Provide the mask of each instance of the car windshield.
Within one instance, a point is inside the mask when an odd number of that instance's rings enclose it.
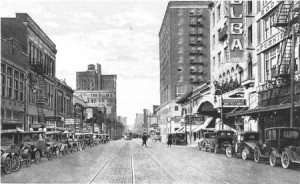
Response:
[[[226,136],[232,136],[233,133],[231,132],[218,132],[218,136],[223,136],[221,137]]]
[[[46,135],[46,139],[45,137],[46,141],[53,141],[54,139],[54,135],[52,134]]]
[[[259,139],[259,135],[257,134],[246,134],[243,136],[241,136],[241,141],[243,139],[245,141],[258,141]]]
[[[283,133],[283,138],[288,139],[298,139],[299,137],[299,131],[293,130],[284,130]]]
[[[1,145],[10,145],[14,144],[13,134],[1,134]]]

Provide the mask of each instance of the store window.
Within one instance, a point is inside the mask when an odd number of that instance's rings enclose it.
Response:
[[[177,85],[176,87],[175,85],[176,97],[181,97],[184,93],[184,86],[180,85]]]
[[[264,21],[264,38],[265,40],[269,38],[270,36],[270,19],[268,16]]]

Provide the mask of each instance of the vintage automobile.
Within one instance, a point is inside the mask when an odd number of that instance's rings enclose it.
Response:
[[[74,138],[76,144],[77,150],[77,151],[82,150],[86,149],[85,148],[84,140],[83,133],[75,133]]]
[[[62,143],[60,141],[61,138],[60,137],[61,132],[59,131],[49,131],[45,133],[45,137],[46,143],[50,147],[52,151],[52,155],[56,155],[54,156],[59,157],[60,154],[64,148],[61,149],[62,145]]]
[[[93,134],[94,144],[97,145],[98,145],[102,143],[102,141],[101,134],[97,133],[95,133]]]
[[[31,147],[21,143],[22,136],[21,131],[17,130],[18,129],[14,129],[12,130],[5,130],[1,131],[1,154],[2,152],[1,165],[2,165],[7,167],[4,172],[9,173],[8,165],[9,159],[11,161],[11,165],[10,167],[13,172],[17,171],[20,169],[22,161],[23,162],[25,162],[26,166],[29,167],[31,166],[31,161],[32,163],[31,156],[31,151],[32,153]],[[3,164],[2,162],[3,159]]]
[[[41,161],[41,157],[47,157],[48,161],[52,159],[52,149],[50,145],[46,143],[45,138],[44,140],[45,134],[45,132],[41,131],[25,131],[21,133],[23,134],[22,138],[22,142],[30,146],[32,151],[31,157],[34,159],[35,163],[39,163]]]
[[[199,149],[209,150],[212,152],[217,153],[220,151],[225,151],[227,147],[231,146],[233,141],[234,132],[230,130],[215,130],[217,131],[204,133],[204,138],[202,142],[200,143],[199,141]]]
[[[67,147],[66,152],[67,155],[68,153],[69,152],[74,153],[75,149],[75,146],[77,146],[73,144],[75,143],[76,144],[74,140],[73,137],[73,135],[76,133],[72,132],[62,132],[61,137],[62,137],[61,141],[64,145],[65,143]]]
[[[83,133],[84,144],[87,146],[94,147],[94,144],[93,133]]]
[[[274,128],[269,128],[265,130],[265,145],[264,143],[262,147],[257,147],[254,151],[254,158],[255,162],[259,162],[261,158],[265,159],[269,159],[269,164],[273,167],[277,164],[278,160],[278,158],[281,158],[281,163],[283,168],[287,168],[293,163],[299,163],[300,161],[300,129],[298,128],[282,127],[272,127]]]
[[[234,154],[238,156],[241,156],[243,160],[246,160],[250,158],[253,158],[255,148],[260,147],[259,138],[259,134],[258,132],[250,131],[246,131],[237,136],[235,136],[234,143],[232,146],[227,147],[226,151],[226,155],[231,158]]]
[[[4,153],[2,149],[1,152],[1,171],[2,169],[4,173],[7,174],[11,173],[11,158],[7,155],[10,153]]]
[[[198,145],[198,149],[200,150],[205,148],[204,140],[208,138],[208,136],[210,136],[209,132],[210,133],[212,133],[213,134],[215,130],[211,129],[202,129],[198,131],[199,133],[199,139],[196,140],[196,141]]]

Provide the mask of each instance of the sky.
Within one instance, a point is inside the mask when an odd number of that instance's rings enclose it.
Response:
[[[143,109],[148,109],[152,111],[152,105],[159,105],[159,39],[158,34],[161,26],[168,1],[161,0],[151,1],[142,0],[130,1],[116,1],[92,0],[88,1],[70,0],[54,0],[50,1],[44,0],[26,0],[21,1],[11,0],[7,1],[1,0],[0,9],[0,13],[1,17],[15,17],[15,13],[27,13],[41,28],[56,45],[58,51],[56,57],[56,74],[58,79],[65,79],[68,85],[75,89],[76,87],[76,71],[87,71],[87,64],[94,64],[99,63],[102,67],[102,74],[117,74],[117,115],[127,117],[127,124],[133,124],[136,113],[143,113]]]

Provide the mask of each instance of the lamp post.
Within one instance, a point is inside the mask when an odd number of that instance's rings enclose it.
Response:
[[[223,91],[220,89],[215,87],[217,87],[217,81],[214,82],[215,88],[215,95],[217,95],[218,90],[220,92],[221,100],[220,112],[221,116],[220,118],[221,122],[221,129],[223,129],[223,95],[222,97]],[[215,102],[217,102],[216,98],[215,97]]]

